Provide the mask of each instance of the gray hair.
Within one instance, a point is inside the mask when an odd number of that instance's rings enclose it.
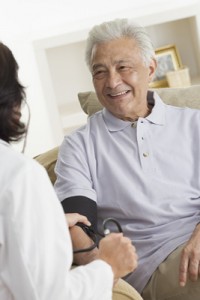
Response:
[[[86,63],[91,71],[91,66],[92,52],[95,45],[110,41],[124,37],[130,38],[135,40],[140,50],[143,61],[146,66],[149,66],[151,59],[154,58],[155,60],[155,53],[153,45],[151,40],[144,27],[140,26],[129,19],[116,19],[116,20],[105,22],[99,25],[94,26],[89,33],[88,38],[86,44],[86,50],[85,55]]]

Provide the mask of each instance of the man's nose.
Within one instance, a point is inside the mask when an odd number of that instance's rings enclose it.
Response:
[[[111,88],[115,88],[120,82],[121,84],[121,77],[119,73],[116,70],[114,71],[115,70],[111,71],[108,74],[107,81],[106,83],[107,87]]]

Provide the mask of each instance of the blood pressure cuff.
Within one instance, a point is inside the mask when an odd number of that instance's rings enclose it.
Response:
[[[62,205],[65,213],[78,213],[82,215],[86,216],[91,223],[92,225],[92,227],[96,232],[97,228],[97,206],[96,202],[91,199],[84,196],[75,196],[64,199],[61,203]]]

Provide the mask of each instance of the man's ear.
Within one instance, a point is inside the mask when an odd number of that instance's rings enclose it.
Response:
[[[149,82],[151,82],[155,73],[157,66],[157,62],[155,58],[152,58],[149,66]]]

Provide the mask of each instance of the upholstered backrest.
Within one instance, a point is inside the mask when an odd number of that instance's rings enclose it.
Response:
[[[165,103],[170,104],[176,106],[187,106],[192,108],[196,108],[200,109],[200,85],[189,86],[191,87],[181,88],[167,88],[155,89],[155,90],[160,96]],[[94,91],[89,91],[87,92],[82,92],[78,94],[78,96],[81,107],[86,114],[90,116],[94,113],[102,109],[102,105],[99,102],[96,95]]]
[[[53,185],[56,179],[56,176],[54,170],[57,159],[59,148],[60,147],[56,147],[52,149],[35,157],[34,157],[40,164],[44,166],[47,172],[52,183]]]

